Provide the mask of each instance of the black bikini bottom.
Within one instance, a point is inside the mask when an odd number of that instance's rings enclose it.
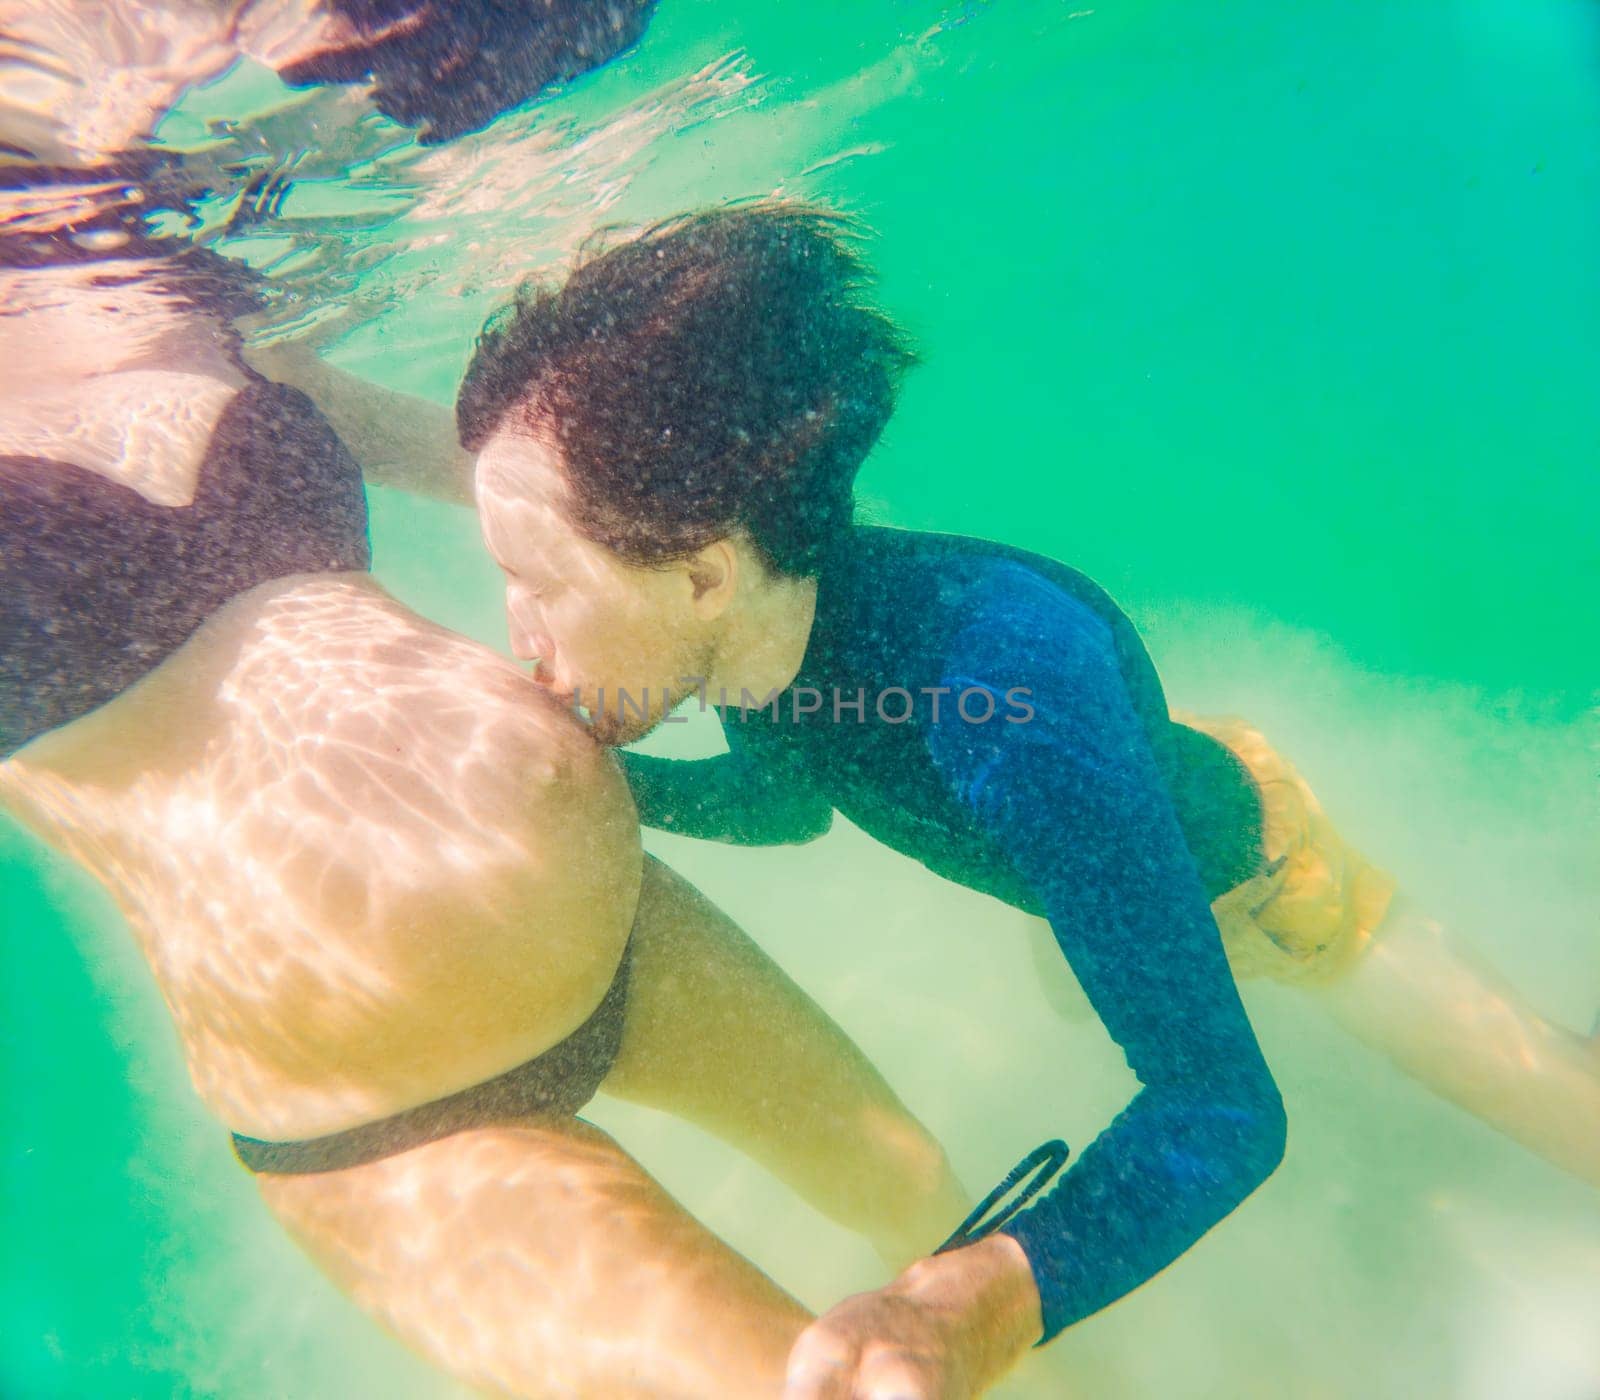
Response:
[[[609,989],[588,1019],[561,1042],[514,1069],[461,1091],[374,1122],[316,1138],[283,1142],[265,1141],[233,1134],[237,1158],[254,1173],[303,1174],[335,1171],[367,1164],[467,1129],[524,1122],[533,1117],[572,1117],[593,1098],[619,1053],[628,997],[632,944],[630,936]]]

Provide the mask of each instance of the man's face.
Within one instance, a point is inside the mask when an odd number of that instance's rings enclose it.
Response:
[[[535,678],[566,700],[590,710],[595,738],[606,744],[627,744],[641,737],[696,687],[681,677],[706,674],[710,637],[692,609],[693,585],[686,568],[637,568],[577,532],[562,509],[567,489],[556,449],[524,433],[501,431],[484,446],[477,463],[477,499],[483,538],[506,578],[506,608],[512,651],[521,660],[536,661]]]

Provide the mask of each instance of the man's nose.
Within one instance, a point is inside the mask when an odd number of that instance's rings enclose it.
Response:
[[[513,654],[518,660],[531,661],[538,656],[533,633],[522,622],[514,609],[508,611],[510,642]]]
[[[533,660],[542,654],[548,655],[548,642],[536,624],[537,616],[528,598],[515,588],[507,589],[506,600],[506,612],[510,644],[513,653],[519,660]],[[547,648],[543,654],[539,649],[542,645]]]
[[[553,660],[555,648],[553,642],[546,636],[520,626],[514,629],[512,640],[512,651],[518,659],[531,662],[539,661],[547,665]]]
[[[514,621],[513,625],[512,646],[513,654],[520,660],[533,663],[533,678],[543,684],[550,684],[554,680],[552,667],[555,655],[555,647],[551,637]]]

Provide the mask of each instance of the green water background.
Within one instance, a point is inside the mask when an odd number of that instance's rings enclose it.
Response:
[[[746,4],[666,0],[644,45],[560,101],[597,114],[740,46],[768,80],[749,110],[666,141],[628,194],[628,218],[783,186],[822,195],[872,223],[884,297],[926,357],[861,482],[866,512],[887,523],[992,535],[1065,558],[1106,584],[1142,627],[1177,703],[1250,715],[1301,764],[1340,823],[1554,1017],[1586,1026],[1600,1007],[1595,775],[1600,409],[1600,7],[1586,0],[1307,4]],[[1253,987],[1248,1002],[1290,1106],[1290,1159],[1247,1208],[1139,1296],[1072,1332],[1014,1392],[1110,1396],[1572,1396],[1600,1395],[1600,1207],[1596,1196],[1415,1089],[1322,1024],[1302,997]],[[455,1394],[346,1305],[275,1231],[188,1090],[164,1013],[114,913],[80,875],[0,824],[5,1141],[0,1146],[0,1392],[10,1396]],[[1132,1080],[1095,1023],[1070,1014],[1071,978],[1036,966],[1026,921],[842,830],[805,850],[733,851],[654,836],[648,842],[734,914],[871,1052],[979,1190],[1043,1135],[1083,1145],[1126,1099]],[[593,1113],[710,1224],[815,1307],[879,1279],[865,1248],[796,1205],[761,1173],[683,1126],[602,1101]],[[500,647],[498,599],[469,514],[372,491],[379,576],[425,612]],[[449,398],[479,307],[432,311],[428,343],[455,342],[457,356],[407,354],[402,317],[350,340],[343,361],[399,386]]]

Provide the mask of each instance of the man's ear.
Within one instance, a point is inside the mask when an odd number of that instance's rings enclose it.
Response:
[[[691,601],[696,615],[704,621],[714,619],[727,609],[734,598],[740,577],[741,561],[737,547],[730,537],[711,542],[685,561],[691,588]]]

